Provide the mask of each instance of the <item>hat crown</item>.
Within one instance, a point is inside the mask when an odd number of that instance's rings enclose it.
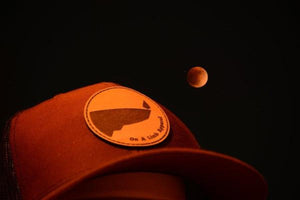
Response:
[[[160,106],[167,115],[170,122],[170,132],[167,138],[159,144],[149,147],[126,147],[110,143],[94,135],[87,125],[83,115],[83,110],[87,101],[91,95],[100,90],[118,85],[114,83],[99,83],[58,95],[31,108],[23,111],[16,115],[11,122],[10,143],[17,177],[21,193],[24,199],[39,199],[54,188],[67,181],[78,174],[109,163],[124,157],[155,149],[184,148],[199,148],[199,144],[189,130],[177,117],[164,107]],[[141,102],[145,110],[149,109],[147,103]],[[140,117],[145,118],[144,113]]]

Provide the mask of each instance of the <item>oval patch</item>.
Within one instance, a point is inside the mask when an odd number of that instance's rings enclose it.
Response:
[[[114,86],[99,91],[92,95],[87,102],[84,109],[84,114],[85,120],[88,126],[92,131],[95,134],[101,138],[112,143],[125,146],[138,146],[142,147],[147,146],[151,146],[160,143],[166,139],[169,133],[169,121],[167,115],[157,103],[145,95],[127,87],[119,86]]]

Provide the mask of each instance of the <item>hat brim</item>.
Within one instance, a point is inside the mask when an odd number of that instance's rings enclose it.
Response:
[[[134,171],[138,171],[159,172],[177,175],[187,179],[192,180],[199,185],[200,189],[206,193],[211,199],[228,199],[235,200],[246,199],[264,200],[267,196],[267,185],[265,180],[261,174],[255,169],[246,163],[230,156],[208,150],[184,148],[170,148],[168,149],[158,149],[141,152],[137,155],[133,155],[122,157],[106,164],[82,172],[75,177],[71,177],[58,185],[58,186],[45,196],[45,199],[50,199],[55,197],[79,183],[94,176],[100,176],[115,173]]]

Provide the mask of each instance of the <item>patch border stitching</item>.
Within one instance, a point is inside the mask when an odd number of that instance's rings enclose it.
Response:
[[[170,130],[170,123],[168,117],[163,109],[153,100],[149,97],[140,92],[130,88],[122,86],[113,86],[102,89],[96,92],[92,95],[90,97],[87,101],[84,107],[84,117],[89,129],[93,132],[94,135],[111,143],[120,145],[128,147],[142,147],[153,146],[159,144],[166,139],[169,134]],[[99,94],[108,90],[114,89],[118,88],[130,90],[142,96],[151,101],[154,105],[158,107],[158,108],[164,116],[166,121],[166,130],[165,132],[159,140],[156,140],[151,142],[140,144],[142,143],[135,143],[135,144],[124,142],[120,142],[120,141],[109,138],[100,132],[100,135],[98,135],[98,131],[90,120],[88,116],[88,107],[93,98]]]

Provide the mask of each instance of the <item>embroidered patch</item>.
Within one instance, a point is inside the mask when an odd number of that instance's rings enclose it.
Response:
[[[151,146],[159,143],[165,140],[169,133],[169,121],[166,114],[158,104],[147,96],[127,87],[119,86],[114,86],[99,91],[92,95],[87,102],[84,109],[84,115],[86,123],[92,132],[101,138],[112,143],[127,146]]]

